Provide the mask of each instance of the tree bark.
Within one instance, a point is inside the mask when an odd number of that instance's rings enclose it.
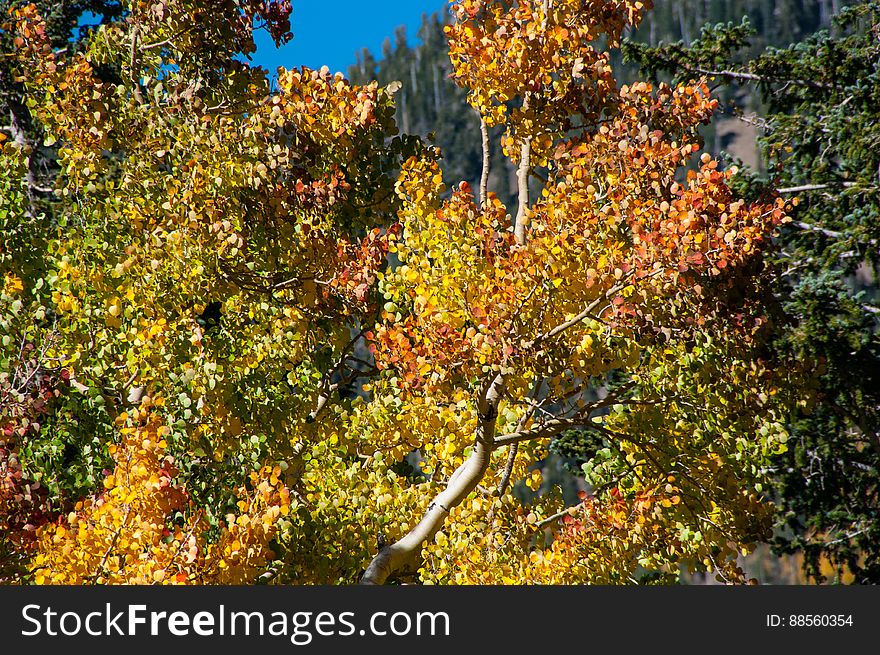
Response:
[[[522,145],[521,156],[517,177],[518,183],[518,209],[514,225],[514,233],[516,241],[521,245],[525,243],[525,216],[529,203],[529,179],[531,152],[531,139],[527,138]]]
[[[479,199],[481,206],[485,206],[487,200],[490,169],[490,147],[488,129],[485,119],[480,114],[480,124],[483,160],[482,163],[482,170],[480,186],[480,194]]]
[[[421,521],[402,538],[393,544],[382,548],[369,564],[361,579],[361,584],[370,585],[384,584],[391,576],[398,572],[411,573],[417,570],[423,544],[431,540],[441,528],[451,510],[457,506],[474,490],[485,475],[491,461],[491,454],[495,448],[494,437],[496,426],[498,404],[500,400],[504,382],[499,374],[489,382],[477,403],[479,417],[472,454],[450,477],[445,489],[433,499]]]

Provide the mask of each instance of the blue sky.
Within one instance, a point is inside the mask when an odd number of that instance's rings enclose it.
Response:
[[[379,58],[383,41],[387,37],[393,38],[395,27],[406,24],[409,43],[417,43],[417,34],[423,13],[432,14],[447,5],[443,0],[382,0],[378,2],[367,2],[363,0],[293,0],[292,30],[294,39],[278,50],[263,30],[257,36],[258,51],[253,56],[253,63],[265,67],[272,74],[279,65],[288,68],[304,65],[317,69],[326,64],[332,72],[341,71],[345,73],[348,67],[355,63],[355,53],[367,47]]]

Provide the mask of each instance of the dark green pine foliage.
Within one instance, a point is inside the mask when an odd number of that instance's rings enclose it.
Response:
[[[745,27],[732,25],[709,27],[688,47],[683,42],[652,48],[630,43],[626,54],[650,74],[666,71],[683,80],[702,70],[720,71],[716,78],[748,84],[766,106],[759,143],[768,173],[742,175],[743,191],[754,196],[774,190],[801,200],[791,222],[779,234],[775,290],[787,311],[789,323],[779,336],[777,348],[790,350],[817,367],[819,388],[814,410],[793,420],[789,451],[779,459],[774,493],[778,508],[779,535],[774,545],[778,553],[802,552],[807,576],[822,582],[828,578],[829,563],[839,579],[848,571],[861,583],[880,583],[880,349],[877,265],[880,258],[880,3],[869,2],[843,9],[830,28],[787,48],[766,50],[750,58],[751,38]]]
[[[640,27],[628,35],[628,42],[653,46],[680,43],[683,48],[696,44],[705,26],[734,24],[739,27],[750,26],[751,36],[738,50],[738,55],[744,60],[757,57],[769,47],[785,47],[801,41],[818,30],[830,26],[832,17],[842,7],[852,4],[853,0],[655,0],[653,9],[647,13]],[[743,80],[719,78],[712,90],[720,102],[719,117],[748,114],[764,114],[768,109],[762,104],[760,95],[753,92]],[[726,149],[739,150],[743,156],[752,157],[754,132],[751,126],[730,124],[723,126],[714,122],[701,130],[707,149],[717,155]],[[644,72],[616,52],[613,61],[619,79],[625,82],[644,78]],[[739,148],[730,148],[735,140]]]
[[[755,29],[756,35],[751,44],[754,54],[769,46],[786,45],[800,41],[821,28],[829,26],[832,15],[851,2],[844,0],[654,0],[654,8],[646,14],[643,23],[633,35],[634,39],[652,46],[682,40],[686,45],[698,37],[704,25],[731,22],[740,23],[745,17]]]

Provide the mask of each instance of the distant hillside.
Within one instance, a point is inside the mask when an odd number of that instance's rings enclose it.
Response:
[[[443,12],[425,17],[418,33],[419,45],[414,45],[402,26],[385,43],[379,56],[364,49],[348,72],[353,82],[363,83],[375,79],[384,85],[396,80],[403,83],[398,95],[398,124],[403,132],[428,137],[441,148],[445,158],[444,169],[447,186],[465,180],[476,187],[481,167],[479,124],[476,114],[465,102],[465,93],[448,78],[451,72],[443,29],[447,16]],[[830,18],[841,6],[852,3],[845,0],[657,0],[641,26],[629,38],[651,44],[682,40],[687,43],[698,36],[703,25],[724,22],[740,23],[746,16],[756,32],[752,54],[771,46],[784,46],[802,39],[807,35],[830,24]],[[759,165],[754,144],[756,135],[754,127],[736,119],[722,119],[706,132],[707,148],[717,153],[723,149],[751,166]],[[514,201],[516,185],[514,166],[500,154],[496,137],[493,141],[491,187],[508,205]],[[746,104],[748,99],[734,89],[720,89],[724,101]],[[615,65],[621,80],[633,79],[637,72],[617,59]]]

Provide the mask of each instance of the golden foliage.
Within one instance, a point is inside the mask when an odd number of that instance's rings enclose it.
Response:
[[[174,484],[175,471],[172,458],[165,455],[167,429],[151,417],[145,425],[122,427],[122,443],[110,448],[116,466],[103,480],[104,491],[98,495],[81,501],[68,516],[40,529],[34,567],[36,584],[241,584],[253,581],[274,557],[270,547],[279,520],[290,512],[289,492],[278,477],[280,471],[267,468],[251,475],[251,489],[239,488],[238,513],[229,514],[215,543],[207,543],[204,534],[209,528],[199,511],[190,506],[186,491]],[[171,519],[174,513],[183,514],[183,520],[176,522]]]

